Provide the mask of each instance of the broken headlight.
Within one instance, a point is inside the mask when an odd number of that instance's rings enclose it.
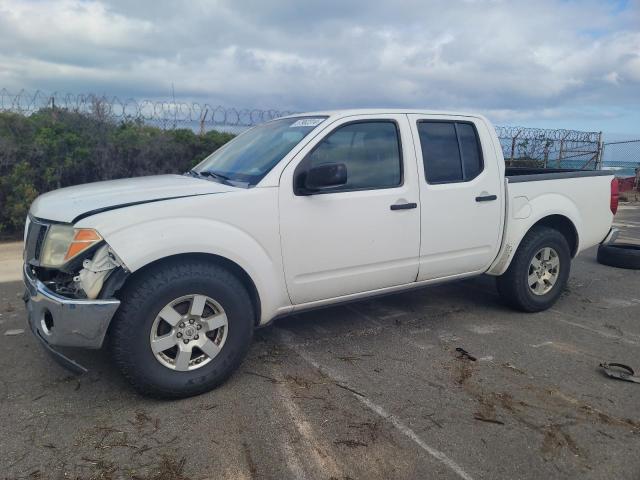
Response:
[[[102,238],[95,230],[86,228],[75,228],[70,225],[53,224],[48,230],[40,256],[40,266],[50,268],[56,268],[60,267],[79,255],[83,252],[102,241]]]

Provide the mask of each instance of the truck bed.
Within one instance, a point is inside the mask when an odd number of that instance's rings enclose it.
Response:
[[[508,167],[505,172],[507,180],[506,191],[507,204],[505,227],[502,246],[496,260],[489,273],[495,275],[503,274],[521,240],[529,229],[541,219],[553,217],[553,221],[569,221],[569,231],[575,232],[576,240],[572,254],[576,254],[584,249],[596,245],[606,237],[611,226],[613,215],[611,208],[611,180],[615,177],[611,171],[593,171],[561,169],[518,168]]]
[[[611,176],[612,172],[604,170],[592,170],[543,168],[523,167],[506,167],[505,171],[505,175],[508,179],[509,183],[515,183],[536,181],[583,177],[604,176]]]

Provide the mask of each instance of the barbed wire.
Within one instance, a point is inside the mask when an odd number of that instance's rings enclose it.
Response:
[[[58,108],[76,112],[90,114],[117,121],[140,121],[167,129],[182,126],[203,131],[215,128],[237,133],[247,128],[264,122],[295,113],[284,110],[239,108],[191,101],[135,99],[89,93],[81,94],[21,90],[14,94],[3,88],[0,92],[0,111],[14,112],[24,115],[30,115],[47,108]],[[495,126],[502,146],[505,159],[511,162],[527,162],[542,166],[597,167],[601,151],[601,133],[575,130],[534,128],[515,126]]]
[[[38,90],[32,93],[24,89],[14,94],[4,88],[0,92],[0,111],[9,111],[26,115],[34,113],[41,109],[56,107],[78,112],[93,113],[96,108],[101,108],[105,114],[116,119],[137,119],[151,121],[199,122],[203,120],[214,123],[236,126],[251,126],[297,112],[283,110],[238,108],[204,103],[169,100],[142,100],[90,93],[84,94],[62,93],[58,92],[48,93]],[[533,128],[516,126],[496,126],[499,138],[562,140],[570,142],[597,142],[599,133],[574,130]]]
[[[542,139],[554,141],[579,142],[584,143],[598,143],[600,132],[592,132],[575,130],[559,129],[548,129],[512,126],[497,126],[496,128],[499,138],[532,139]]]
[[[82,113],[97,113],[118,120],[139,120],[167,125],[180,124],[195,124],[208,126],[221,125],[240,127],[248,127],[294,113],[284,110],[236,108],[204,103],[170,100],[141,100],[94,94],[48,93],[38,90],[33,93],[23,90],[14,94],[3,88],[0,92],[0,111],[9,111],[25,115],[29,115],[45,108],[59,108]]]

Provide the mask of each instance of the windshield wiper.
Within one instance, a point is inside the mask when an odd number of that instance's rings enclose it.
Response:
[[[222,174],[211,171],[202,171],[198,172],[194,170],[189,170],[189,174],[193,176],[200,177],[209,177],[213,178],[217,180],[221,183],[229,184],[231,180],[230,178]]]
[[[232,180],[228,177],[222,174],[216,172],[210,171],[202,171],[198,173],[203,176],[208,176],[216,179],[221,180],[224,182],[228,182]]]

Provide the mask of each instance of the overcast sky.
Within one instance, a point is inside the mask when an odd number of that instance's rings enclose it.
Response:
[[[404,107],[469,110],[485,113],[496,123],[584,129],[625,134],[640,134],[640,0],[616,1],[531,0],[527,1],[473,0],[392,1],[306,0],[159,1],[155,0],[56,1],[0,0],[0,88],[94,93],[139,98],[168,98],[173,86],[178,97],[231,106],[303,110],[348,107]]]

